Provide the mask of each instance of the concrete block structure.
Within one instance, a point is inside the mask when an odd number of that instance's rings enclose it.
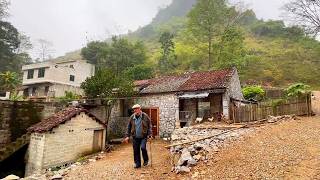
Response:
[[[28,176],[36,173],[40,173],[44,170],[49,168],[63,165],[74,161],[80,157],[103,150],[105,146],[106,134],[106,127],[105,123],[83,108],[78,108],[72,107],[63,110],[31,127],[28,130],[31,134],[28,152],[28,159],[26,169],[26,176]]]
[[[90,64],[83,60],[57,60],[53,60],[37,63],[22,66],[23,76],[23,92],[24,96],[29,97],[41,97],[41,98],[49,96],[52,97],[60,97],[65,95],[65,91],[69,91],[78,94],[82,95],[83,93],[80,87],[81,83],[85,81],[89,77],[93,76],[95,72],[95,65]]]

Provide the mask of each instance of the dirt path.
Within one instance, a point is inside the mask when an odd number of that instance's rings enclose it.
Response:
[[[133,168],[133,152],[131,144],[125,145],[119,147],[114,151],[107,154],[105,158],[92,163],[90,163],[70,172],[65,179],[70,179],[77,180],[82,179],[87,180],[96,179],[94,180],[113,179],[111,180],[120,179],[154,179],[155,176],[157,180],[158,179],[167,179],[168,173],[171,169],[169,153],[164,147],[167,143],[163,141],[159,140],[153,140],[152,143],[152,158],[153,164],[151,168],[151,166],[143,167],[137,170]],[[147,146],[147,147],[149,151],[149,146]]]
[[[202,164],[196,167],[192,171],[192,175],[176,176],[181,179],[186,179],[193,175],[194,179],[320,179],[320,117],[314,117],[312,118],[303,118],[302,120],[283,122],[276,125],[268,125],[259,129],[252,137],[247,137],[245,140],[235,143],[230,147],[224,149],[217,154],[213,156],[207,164]]]
[[[169,179],[320,179],[320,117],[314,117],[312,118],[303,118],[300,120],[282,122],[278,124],[269,124],[259,128],[252,134],[240,141],[234,142],[231,146],[224,148],[216,154],[211,154],[208,163],[201,163],[192,169],[191,174],[178,175],[170,172],[171,168],[169,153],[163,146],[167,144],[160,140],[153,142],[153,167],[147,167],[137,170],[133,170],[132,149],[131,145],[122,146],[114,152],[110,153],[103,159],[93,163],[88,164],[71,171],[65,179]]]

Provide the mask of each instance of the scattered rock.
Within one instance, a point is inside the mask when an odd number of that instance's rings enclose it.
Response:
[[[192,157],[197,161],[199,161],[200,160],[202,156],[199,154]]]
[[[189,173],[191,171],[189,167],[183,166],[178,166],[175,168],[175,172],[178,174],[179,173]]]
[[[96,160],[94,159],[89,159],[89,162],[96,162]]]
[[[193,159],[188,160],[188,166],[194,166],[198,163],[197,162],[196,160],[192,158]]]
[[[194,178],[198,177],[199,173],[200,172],[195,172],[192,176],[192,178]]]
[[[17,180],[21,178],[15,175],[9,175],[4,178],[2,179],[5,180]]]
[[[58,174],[54,175],[54,176],[49,179],[51,180],[59,180],[63,179],[62,175]]]
[[[179,166],[187,165],[189,160],[190,161],[193,159],[190,153],[187,148],[184,148],[182,151],[181,157],[180,158],[177,164]]]

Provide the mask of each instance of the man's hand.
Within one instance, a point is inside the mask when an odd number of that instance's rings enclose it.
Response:
[[[122,141],[125,143],[129,143],[129,137],[127,137]]]

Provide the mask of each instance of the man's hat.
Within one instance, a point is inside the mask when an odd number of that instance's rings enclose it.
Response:
[[[141,108],[142,107],[138,104],[134,104],[136,105],[132,106],[132,110],[133,109]]]

